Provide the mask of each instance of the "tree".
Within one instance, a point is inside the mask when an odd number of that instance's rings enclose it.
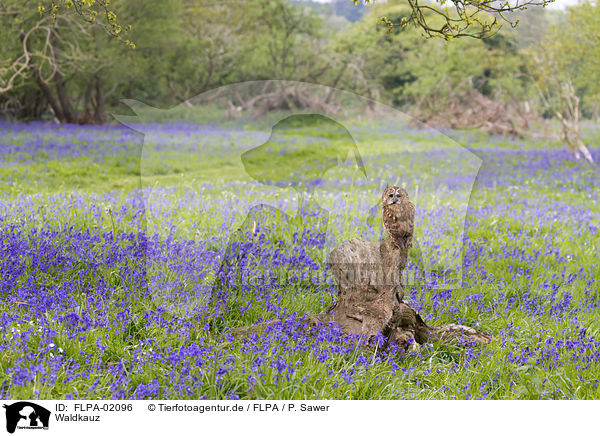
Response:
[[[169,87],[181,102],[196,95],[235,79],[235,71],[238,67],[237,63],[239,59],[241,48],[248,33],[247,8],[248,2],[240,2],[233,8],[225,4],[213,4],[209,8],[195,0],[187,0],[182,3],[182,15],[180,21],[182,28],[182,43],[179,48],[181,56],[177,62],[177,66],[174,70],[175,80],[169,81]]]
[[[569,70],[573,79],[575,88],[580,92],[582,110],[590,116],[600,117],[600,9],[597,4],[593,4],[589,2],[584,2],[578,6],[569,8],[568,23],[568,29],[569,41],[567,49],[571,60]],[[559,23],[553,29],[555,35],[561,31]]]
[[[598,58],[600,51],[600,39],[598,35],[600,28],[600,9],[590,4],[584,4],[570,9],[567,22],[560,25],[554,25],[538,44],[528,52],[530,57],[529,74],[533,80],[543,106],[547,110],[561,123],[561,138],[577,159],[582,158],[593,164],[594,160],[581,138],[579,124],[581,116],[581,107],[582,95],[586,96],[588,105],[598,101],[598,82],[600,78]]]
[[[313,8],[293,4],[286,0],[249,0],[246,4],[246,23],[243,27],[245,33],[238,40],[240,46],[236,60],[236,77],[237,81],[270,80],[281,81],[290,80],[324,84],[335,88],[348,72],[349,59],[330,44],[331,31],[325,24],[324,18],[318,15]],[[272,110],[306,108],[317,109],[332,106],[329,96],[305,95],[301,86],[297,87],[283,85],[276,89],[271,88],[263,94],[246,101],[242,95],[232,101],[232,107],[243,105],[245,109],[254,108],[256,117]]]
[[[133,46],[132,42],[123,38],[128,29],[124,29],[117,19],[117,15],[108,7],[109,1],[105,0],[68,0],[34,1],[0,0],[0,18],[2,22],[2,42],[9,41],[8,35],[13,34],[18,35],[19,41],[15,46],[7,46],[3,44],[2,51],[4,55],[12,53],[12,57],[2,57],[0,65],[0,94],[6,92],[19,85],[30,69],[35,69],[40,57],[42,62],[50,62],[54,61],[52,43],[61,38],[56,32],[62,21],[71,24],[78,18],[79,31],[87,24],[93,24],[101,27],[111,35],[119,39],[123,39],[125,43]],[[42,39],[41,45],[32,47],[37,36],[41,33]]]
[[[195,62],[195,56],[201,50],[196,46],[190,46],[186,37],[183,19],[186,13],[185,4],[177,0],[120,0],[118,4],[122,18],[133,24],[130,34],[131,39],[136,42],[136,50],[124,50],[116,45],[106,43],[106,50],[113,49],[107,56],[116,61],[115,67],[106,71],[106,80],[112,82],[112,86],[116,86],[115,94],[120,98],[135,98],[157,105],[171,105],[181,101],[180,89],[169,85],[188,86],[197,81],[197,76],[190,74],[188,78],[179,72],[187,73],[184,67],[187,63]],[[203,65],[196,62],[196,68],[201,69]],[[116,99],[111,104],[117,105],[120,101]]]
[[[31,96],[37,100],[42,99],[52,108],[55,118],[61,122],[103,122],[104,110],[104,95],[99,73],[108,63],[98,55],[100,31],[131,46],[132,42],[124,38],[127,30],[121,26],[114,11],[108,8],[108,0],[59,0],[41,1],[1,0],[0,5],[0,39],[3,43],[0,49],[0,95],[10,100]],[[85,88],[84,110],[78,114],[67,88],[67,84],[76,74],[83,72],[88,76]],[[37,93],[19,93],[19,88],[30,88],[32,82],[37,88]],[[95,107],[91,109],[92,101]]]
[[[349,30],[337,38],[337,46],[357,58],[354,62],[368,79],[367,92],[356,86],[357,81],[342,82],[343,86],[366,96],[372,89],[385,90],[393,105],[408,110],[423,122],[439,127],[462,128],[480,128],[493,133],[522,135],[528,126],[528,121],[533,115],[522,102],[530,85],[524,73],[524,62],[518,52],[512,33],[501,31],[486,39],[464,38],[450,42],[434,38],[423,38],[420,30],[410,27],[394,27],[388,30],[377,25],[377,17],[385,15],[398,22],[411,13],[404,0],[390,0],[386,3],[374,7],[362,22],[353,24]],[[440,20],[432,12],[428,12],[428,20]]]

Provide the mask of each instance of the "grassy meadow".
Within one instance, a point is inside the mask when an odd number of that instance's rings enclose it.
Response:
[[[339,157],[329,171],[289,167],[281,145],[295,144],[298,160],[327,157],[320,145],[338,141],[314,127],[295,126],[291,133],[278,137],[266,126],[172,123],[117,127],[83,127],[37,123],[0,125],[0,394],[2,398],[70,399],[597,399],[600,374],[600,172],[575,160],[558,142],[504,138],[459,131],[434,132],[404,125],[364,120],[349,127],[366,169],[363,175],[353,153]],[[335,325],[304,328],[306,315],[322,312],[333,303],[337,290],[323,262],[329,250],[352,236],[377,241],[382,235],[378,197],[386,183],[403,185],[417,205],[416,237],[420,247],[411,254],[408,270],[439,263],[458,273],[462,281],[446,286],[433,280],[407,286],[405,297],[430,324],[460,323],[494,335],[491,345],[423,345],[416,353],[385,352],[344,335]],[[250,210],[263,202],[279,210],[285,233],[272,235],[268,223],[245,220]],[[260,334],[237,339],[230,329],[276,318],[280,320]],[[600,161],[600,136],[590,128],[585,137],[596,159]],[[239,156],[267,142],[272,146],[245,163]],[[234,268],[223,274],[222,263],[227,250],[236,252]],[[250,167],[262,174],[277,168],[263,184],[251,176]]]

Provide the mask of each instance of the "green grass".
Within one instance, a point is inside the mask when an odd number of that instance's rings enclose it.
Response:
[[[435,292],[418,289],[407,290],[407,298],[420,300],[431,324],[459,322],[493,334],[497,338],[485,348],[434,344],[408,356],[383,356],[376,350],[326,340],[305,352],[301,347],[314,345],[307,337],[263,335],[247,340],[233,339],[226,334],[229,329],[277,316],[261,293],[237,293],[225,317],[209,320],[195,316],[205,301],[194,294],[194,286],[210,282],[211,277],[194,281],[178,274],[175,263],[150,269],[150,275],[163,272],[167,281],[182,280],[175,293],[153,296],[138,288],[123,273],[124,266],[137,267],[131,259],[109,266],[104,264],[96,275],[84,262],[19,278],[18,286],[24,288],[29,278],[49,289],[69,280],[86,284],[80,292],[70,293],[72,307],[114,318],[114,327],[97,327],[81,333],[68,328],[49,311],[38,319],[15,324],[2,332],[4,346],[21,340],[20,333],[31,331],[21,349],[32,350],[43,348],[41,328],[55,331],[54,347],[69,363],[57,369],[55,380],[42,383],[37,375],[23,386],[12,383],[14,375],[2,377],[3,394],[12,398],[65,398],[69,393],[92,399],[115,396],[113,370],[123,364],[127,381],[120,387],[130,396],[138,385],[158,381],[159,386],[174,388],[163,396],[170,398],[225,398],[233,392],[244,398],[310,399],[323,398],[358,399],[458,399],[483,397],[498,399],[598,399],[599,366],[570,360],[571,350],[564,347],[544,363],[533,358],[522,364],[509,362],[509,355],[538,347],[546,340],[576,340],[579,328],[586,328],[586,338],[600,338],[597,308],[585,307],[586,298],[600,298],[597,277],[599,234],[591,234],[576,216],[558,215],[555,220],[538,214],[544,204],[563,202],[595,213],[599,211],[595,171],[569,162],[560,165],[554,178],[541,170],[520,184],[521,160],[516,155],[501,168],[515,176],[515,186],[479,186],[473,191],[467,236],[481,252],[468,272],[468,287],[456,290],[444,301]],[[225,184],[243,187],[248,178],[229,155],[193,160],[185,153],[148,153],[140,166],[136,153],[99,160],[93,156],[48,161],[41,155],[32,161],[0,167],[0,179],[9,222],[18,222],[26,233],[42,228],[55,229],[71,225],[96,232],[133,232],[139,228],[131,210],[117,223],[104,206],[116,209],[136,188],[152,186],[167,203],[143,224],[163,237],[163,211],[174,208],[178,226],[176,236],[193,238],[199,228],[212,233],[222,220],[216,205]],[[279,288],[274,297],[287,313],[315,314],[330,306],[334,295],[301,280]],[[549,291],[539,288],[544,282],[560,285],[554,301],[559,302],[567,293],[572,296],[573,315],[557,318],[546,311],[533,316],[526,304],[533,297],[547,298]],[[44,212],[73,198],[97,199],[110,192],[111,204],[103,205],[100,219],[72,206],[56,216]],[[469,139],[472,146],[499,149],[516,148],[508,138],[491,145],[488,137],[457,132],[455,138]],[[22,361],[32,360],[6,346],[0,354],[0,374],[7,374]],[[365,161],[386,162],[385,141],[391,137],[382,134],[365,153]],[[27,319],[32,309],[26,300],[21,304],[1,300],[0,312]],[[454,193],[442,190],[431,195],[422,194],[421,201],[444,209],[452,204]],[[168,356],[197,346],[209,348],[208,362],[199,363],[194,355],[184,354],[173,364]],[[208,210],[184,209],[197,186],[202,186]],[[36,206],[25,218],[9,201],[31,196]],[[436,140],[418,131],[407,138],[428,150]],[[272,365],[279,357],[295,365],[294,371],[280,373]],[[347,222],[334,227],[341,240],[354,235]],[[333,352],[325,362],[318,359],[319,352],[349,346],[348,354]],[[101,281],[112,290],[106,296],[87,292]],[[542,149],[546,142],[524,141],[524,149]],[[430,162],[423,161],[416,169],[427,180]],[[119,326],[117,315],[125,307],[129,313],[127,322]],[[349,202],[349,216],[364,210],[361,204]],[[328,199],[325,187],[320,194],[325,204],[334,208],[337,200]],[[585,271],[567,285],[561,276]],[[160,351],[160,355],[151,365],[144,357]],[[308,129],[298,137],[313,138],[318,132]],[[476,214],[488,207],[498,208],[499,213]],[[341,374],[353,371],[352,382],[348,383]],[[258,370],[253,370],[257,358],[265,360]],[[560,248],[561,256],[547,252],[549,248]],[[503,249],[516,250],[514,255],[503,255]],[[481,300],[469,300],[475,294],[481,294]],[[225,368],[227,373],[219,377],[217,370]],[[46,366],[48,355],[37,362]],[[254,193],[243,191],[244,199]],[[343,192],[354,193],[350,185]],[[274,269],[280,277],[285,271]]]

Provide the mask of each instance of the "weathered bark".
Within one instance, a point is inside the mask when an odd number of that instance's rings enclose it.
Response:
[[[404,292],[401,282],[401,275],[407,260],[406,254],[395,248],[390,238],[387,238],[380,243],[374,242],[365,242],[358,239],[351,239],[332,251],[327,262],[337,283],[338,289],[338,297],[334,306],[330,307],[331,319],[344,328],[347,333],[368,336],[374,336],[393,325],[403,298]]]
[[[417,311],[403,300],[404,290],[402,283],[402,273],[406,264],[408,251],[397,248],[389,237],[380,243],[366,242],[356,239],[347,241],[331,253],[328,262],[338,286],[338,294],[336,302],[327,313],[316,316],[319,321],[333,321],[343,327],[346,333],[372,337],[381,333],[387,340],[387,344],[398,343],[408,349],[431,340],[453,341],[463,339],[486,343],[490,343],[492,337],[468,327],[457,325],[427,326]]]

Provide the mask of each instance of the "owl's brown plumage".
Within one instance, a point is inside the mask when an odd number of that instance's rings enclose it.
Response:
[[[403,188],[396,186],[392,186],[386,188],[382,196],[383,212],[383,223],[386,231],[395,243],[396,247],[408,251],[412,245],[412,241],[414,229],[414,223],[415,207],[410,201],[407,193]]]

